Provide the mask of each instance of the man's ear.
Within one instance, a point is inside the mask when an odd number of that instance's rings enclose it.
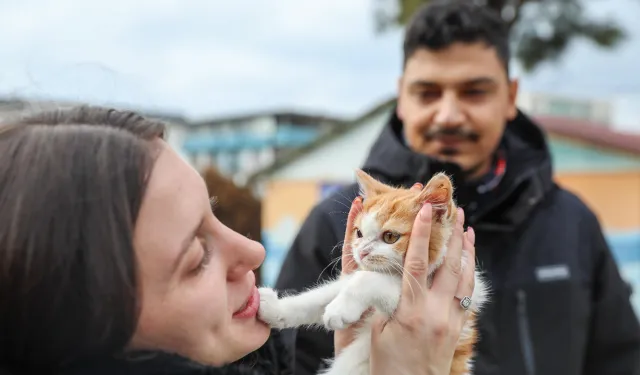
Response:
[[[509,95],[508,99],[509,101],[507,114],[508,120],[512,120],[516,118],[517,114],[517,102],[519,86],[519,81],[515,78],[509,81],[508,94]]]

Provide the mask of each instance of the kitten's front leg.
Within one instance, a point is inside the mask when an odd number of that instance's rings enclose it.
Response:
[[[325,308],[338,294],[340,290],[349,277],[344,277],[324,284],[296,295],[290,295],[279,298],[277,292],[270,288],[259,288],[260,298],[260,305],[258,315],[260,319],[268,324],[273,328],[281,329],[288,328],[294,328],[305,325],[311,325],[322,324],[322,315]]]
[[[363,313],[370,307],[375,307],[380,311],[388,315],[392,315],[398,304],[401,292],[401,280],[398,276],[390,275],[369,271],[357,271],[353,276],[345,285],[336,298],[327,305],[323,318],[324,323],[327,328],[331,330],[337,330],[346,328],[349,325],[359,320]]]

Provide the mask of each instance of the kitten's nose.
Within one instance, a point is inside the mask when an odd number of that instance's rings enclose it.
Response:
[[[371,251],[370,249],[365,249],[360,252],[360,256],[362,260],[363,259],[369,255]]]

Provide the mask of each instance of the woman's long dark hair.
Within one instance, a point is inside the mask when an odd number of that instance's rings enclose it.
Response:
[[[23,372],[54,368],[76,360],[85,360],[101,353],[111,353],[123,348],[130,340],[136,327],[138,313],[137,298],[136,261],[133,245],[133,232],[148,178],[156,156],[151,140],[164,136],[163,122],[146,119],[132,112],[85,106],[66,110],[47,112],[0,126],[0,368],[10,371]]]

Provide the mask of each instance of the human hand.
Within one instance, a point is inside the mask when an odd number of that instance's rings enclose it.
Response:
[[[443,265],[436,271],[431,289],[427,287],[428,267],[429,262],[428,249],[431,228],[432,210],[431,204],[425,204],[416,218],[413,229],[404,265],[402,296],[393,319],[385,322],[380,316],[374,325],[372,333],[371,362],[371,375],[401,373],[439,375],[450,374],[453,357],[460,334],[468,315],[455,297],[471,296],[474,288],[475,254],[473,229],[469,228],[467,234],[463,233],[464,212],[458,209],[456,226],[448,245],[447,254]],[[468,261],[463,271],[461,268],[461,258],[464,247]]]

